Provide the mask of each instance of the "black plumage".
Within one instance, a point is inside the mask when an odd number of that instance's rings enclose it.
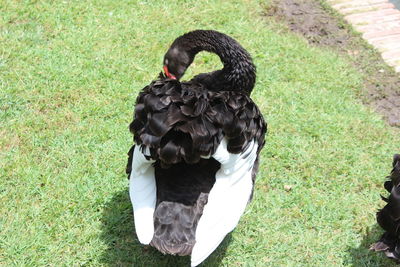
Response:
[[[377,222],[385,231],[380,240],[372,245],[370,249],[377,251],[383,251],[390,258],[400,261],[400,155],[396,154],[393,159],[393,168],[389,177],[391,179],[384,183],[384,188],[390,193],[388,198],[382,196],[382,199],[387,203],[381,210],[377,212]]]
[[[265,132],[265,124],[260,112],[252,100],[244,93],[233,91],[211,91],[198,82],[181,82],[161,77],[144,88],[137,98],[134,121],[130,125],[130,130],[134,135],[135,144],[149,146],[151,157],[160,161],[165,166],[183,161],[187,163],[197,163],[202,156],[206,157],[214,153],[223,136],[229,138],[228,151],[232,153],[238,153],[244,149],[250,140],[256,139],[262,145]]]
[[[195,243],[196,226],[215,180],[215,175],[220,167],[220,163],[209,157],[214,154],[222,139],[227,137],[229,153],[241,153],[253,139],[259,144],[258,153],[263,148],[266,131],[266,124],[259,109],[249,96],[255,84],[255,69],[250,56],[233,38],[219,32],[198,30],[185,34],[174,41],[164,58],[166,74],[179,79],[171,79],[161,74],[158,79],[142,89],[136,101],[134,119],[130,126],[136,144],[150,147],[150,157],[157,161],[154,165],[157,190],[157,202],[154,217],[155,234],[150,244],[165,254],[189,255]],[[204,49],[219,55],[224,65],[222,70],[198,75],[188,82],[180,82],[179,80],[193,60],[196,54]],[[128,154],[127,174],[131,173],[133,149]],[[253,169],[253,182],[257,173],[258,157]]]

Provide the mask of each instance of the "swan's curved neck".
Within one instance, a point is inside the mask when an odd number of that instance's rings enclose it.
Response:
[[[241,91],[250,94],[254,86],[256,74],[255,75],[256,70],[250,55],[239,43],[232,38],[219,32],[208,30],[197,30],[188,33],[178,38],[174,43],[179,46],[180,49],[184,49],[194,58],[195,55],[201,51],[207,51],[217,54],[220,58],[224,66],[222,70],[216,71],[210,73],[198,75],[193,79],[207,84],[209,88],[217,90],[224,90]]]

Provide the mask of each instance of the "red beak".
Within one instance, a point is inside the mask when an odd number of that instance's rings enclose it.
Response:
[[[164,65],[163,69],[165,73],[165,74],[168,78],[176,80],[176,77],[170,73],[166,65]]]

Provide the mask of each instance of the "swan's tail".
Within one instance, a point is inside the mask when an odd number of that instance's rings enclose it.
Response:
[[[159,164],[155,164],[155,174],[157,185],[157,205],[154,214],[154,235],[150,244],[163,253],[183,256],[191,254],[195,241],[195,236],[197,225],[208,199],[208,195],[215,181],[215,174],[221,165],[215,159],[203,159],[195,164],[191,164],[181,163],[172,165],[169,169],[160,168]]]

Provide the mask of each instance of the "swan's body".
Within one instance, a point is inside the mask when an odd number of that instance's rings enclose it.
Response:
[[[393,164],[393,168],[390,176],[390,180],[385,182],[384,187],[390,194],[388,198],[382,197],[382,198],[387,204],[377,214],[377,219],[378,223],[385,231],[380,240],[372,245],[370,249],[377,251],[383,251],[387,257],[395,259],[396,261],[400,261],[400,155],[394,155]]]
[[[213,31],[195,31],[177,38],[165,56],[164,69],[167,75],[173,79],[161,77],[144,88],[137,98],[134,121],[130,125],[136,144],[143,148],[134,147],[130,150],[127,171],[130,175],[130,193],[134,211],[136,232],[141,243],[152,245],[163,253],[192,256],[192,266],[199,264],[214,250],[228,233],[233,230],[252,195],[255,177],[258,167],[258,156],[263,145],[266,125],[260,112],[249,96],[255,82],[255,69],[247,52],[233,39],[223,34]],[[175,79],[180,78],[201,49],[217,53],[225,65],[222,70],[196,76],[191,81],[182,83]]]

